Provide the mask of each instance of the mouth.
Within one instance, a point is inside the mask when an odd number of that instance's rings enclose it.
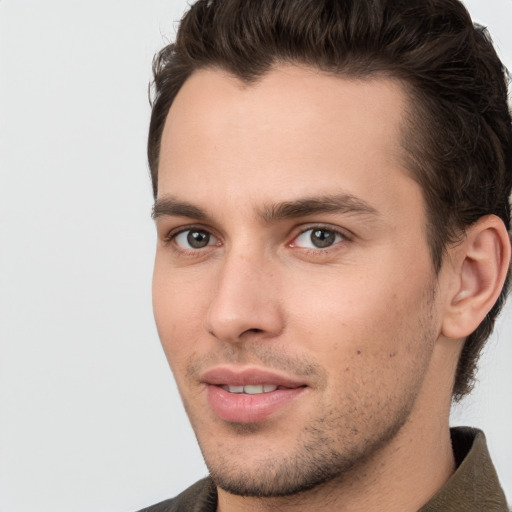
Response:
[[[243,386],[229,385],[221,385],[222,389],[230,393],[239,394],[255,395],[265,393],[269,393],[277,390],[290,389],[285,387],[272,384],[264,384],[262,385],[247,385]]]
[[[309,387],[304,383],[270,371],[255,369],[247,369],[240,371],[233,370],[229,368],[216,368],[205,373],[200,380],[206,385],[209,407],[218,418],[231,423],[253,423],[260,422],[280,412],[284,413],[290,403],[298,398]]]

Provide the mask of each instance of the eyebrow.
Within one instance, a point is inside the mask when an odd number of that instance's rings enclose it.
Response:
[[[317,214],[325,213],[352,214],[359,215],[378,216],[378,211],[365,201],[351,194],[344,193],[340,194],[301,198],[276,204],[268,205],[260,212],[260,216],[268,223],[276,222],[280,220],[295,218]]]
[[[204,210],[190,203],[178,200],[172,196],[165,196],[156,200],[152,209],[151,217],[156,220],[158,218],[164,216],[176,216],[194,218],[198,220],[207,220],[209,217]]]
[[[257,213],[267,223],[274,223],[281,220],[290,219],[325,213],[336,213],[369,216],[379,216],[378,211],[367,202],[351,194],[343,193],[339,194],[300,198],[296,200],[266,205]],[[206,222],[210,217],[206,211],[190,203],[179,200],[172,196],[165,196],[156,200],[152,210],[152,218],[156,219],[163,216],[175,216],[192,218]]]

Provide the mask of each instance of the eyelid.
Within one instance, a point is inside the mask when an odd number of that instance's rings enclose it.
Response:
[[[165,230],[165,234],[162,238],[166,241],[170,241],[177,235],[186,231],[194,230],[203,231],[213,234],[212,229],[206,226],[200,224],[194,223],[189,224],[179,225]]]
[[[306,225],[302,225],[295,229],[290,242],[286,243],[288,247],[293,247],[298,249],[311,250],[318,252],[325,252],[341,243],[345,241],[349,242],[353,240],[354,236],[352,232],[342,227],[324,223],[311,223]],[[341,241],[336,242],[332,245],[325,248],[310,248],[294,245],[294,242],[303,234],[316,229],[323,230],[332,232],[342,237]],[[193,223],[185,225],[181,225],[168,230],[166,234],[162,238],[163,244],[173,243],[176,237],[184,232],[196,230],[205,232],[215,239],[216,243],[210,244],[204,247],[203,250],[209,247],[222,245],[222,240],[215,230],[208,226],[196,223]],[[183,251],[200,252],[201,249],[184,248],[174,243],[177,250]]]
[[[163,241],[165,244],[172,243],[176,246],[178,250],[184,251],[199,252],[201,249],[189,249],[179,246],[175,241],[176,237],[183,233],[190,231],[202,231],[208,233],[210,237],[214,238],[217,243],[209,244],[202,249],[212,246],[220,245],[220,238],[212,228],[203,225],[195,223],[197,224],[181,225],[169,230],[165,236],[163,237]]]
[[[292,241],[288,243],[288,246],[293,248],[323,252],[327,251],[344,241],[351,242],[354,236],[350,231],[340,227],[322,223],[313,223],[300,227],[298,232],[294,235]],[[342,240],[334,243],[332,245],[325,248],[313,248],[294,245],[295,241],[301,236],[306,233],[315,230],[322,230],[331,232],[342,237]]]

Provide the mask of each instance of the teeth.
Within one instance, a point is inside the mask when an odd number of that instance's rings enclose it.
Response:
[[[275,391],[279,387],[275,385],[271,385],[267,384],[268,385],[256,385],[236,386],[226,385],[222,386],[223,389],[231,393],[236,393],[238,394],[243,393],[252,395],[257,394],[265,393]]]
[[[226,385],[221,387],[225,390],[231,393],[243,393],[244,391],[244,386],[228,386]]]
[[[244,393],[252,395],[255,394],[259,394],[263,393],[263,385],[248,385],[244,386]]]

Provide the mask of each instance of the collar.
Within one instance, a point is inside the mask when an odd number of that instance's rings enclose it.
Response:
[[[508,512],[506,500],[488,451],[485,437],[482,431],[467,427],[451,428],[452,445],[457,467],[456,471],[451,477],[426,505],[417,512]]]

